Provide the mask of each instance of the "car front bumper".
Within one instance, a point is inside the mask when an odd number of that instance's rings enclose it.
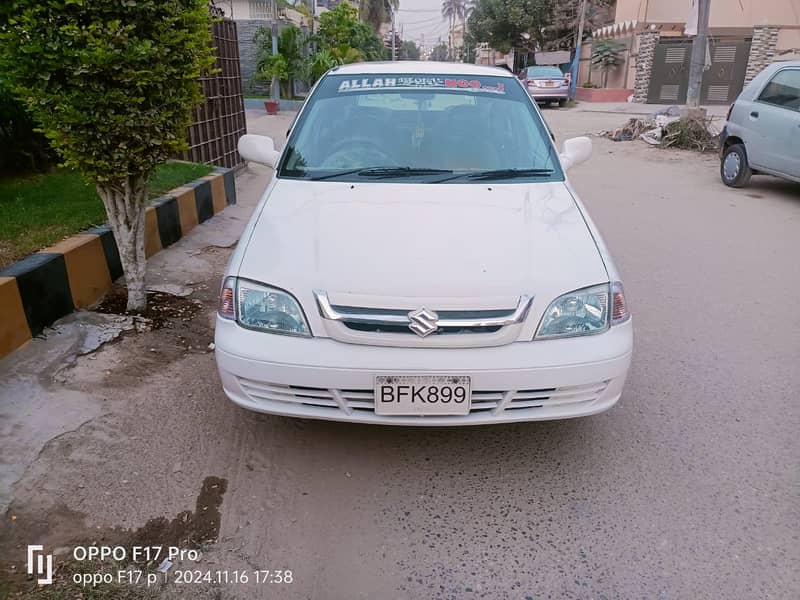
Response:
[[[630,363],[632,351],[632,325],[631,320],[600,335],[534,342],[518,342],[493,348],[435,349],[380,347],[344,343],[326,338],[301,338],[244,330],[231,321],[217,318],[215,354],[224,390],[229,399],[241,407],[258,412],[297,417],[389,425],[438,426],[474,425],[569,418],[595,414],[610,409],[620,397]],[[427,375],[431,374],[470,375],[472,385],[471,413],[461,416],[384,416],[375,414],[373,388],[376,375]]]

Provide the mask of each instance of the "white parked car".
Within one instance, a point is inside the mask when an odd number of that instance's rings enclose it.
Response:
[[[742,92],[730,109],[725,126],[721,134],[721,179],[727,186],[740,187],[746,186],[752,175],[762,173],[800,182],[800,61],[786,61],[772,64],[759,73]]]
[[[238,146],[244,159],[273,166],[276,170],[226,270],[216,325],[216,357],[225,393],[238,406],[266,413],[343,421],[406,425],[463,425],[566,418],[594,414],[612,407],[620,397],[632,354],[632,325],[620,277],[598,232],[563,172],[588,158],[592,144],[586,137],[567,140],[559,156],[538,110],[521,83],[510,73],[492,67],[428,62],[358,63],[336,68],[320,79],[295,121],[283,151],[276,152],[271,138],[245,135]]]

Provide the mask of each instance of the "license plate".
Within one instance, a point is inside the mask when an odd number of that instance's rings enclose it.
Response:
[[[471,398],[471,384],[469,376],[432,375],[434,376],[376,376],[374,385],[375,413],[380,415],[469,415]]]
[[[549,81],[545,82],[545,87],[556,87],[556,82],[552,81]]]

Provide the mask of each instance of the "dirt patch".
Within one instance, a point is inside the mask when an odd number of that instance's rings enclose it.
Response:
[[[204,481],[196,503],[195,511],[184,511],[171,521],[165,518],[152,519],[130,536],[128,543],[132,546],[150,546],[157,545],[172,546],[189,549],[198,549],[217,540],[220,526],[220,507],[227,488],[227,480],[215,477],[207,477]]]
[[[202,304],[198,301],[162,292],[147,292],[147,308],[142,312],[127,312],[127,289],[121,285],[115,285],[94,309],[97,312],[107,314],[130,315],[134,314],[149,319],[152,323],[152,329],[159,329],[170,326],[176,321],[189,322],[202,310]]]

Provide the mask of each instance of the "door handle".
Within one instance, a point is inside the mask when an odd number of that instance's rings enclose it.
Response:
[[[750,114],[750,116],[754,118],[758,118],[759,116],[759,112],[757,111],[752,111]]]

